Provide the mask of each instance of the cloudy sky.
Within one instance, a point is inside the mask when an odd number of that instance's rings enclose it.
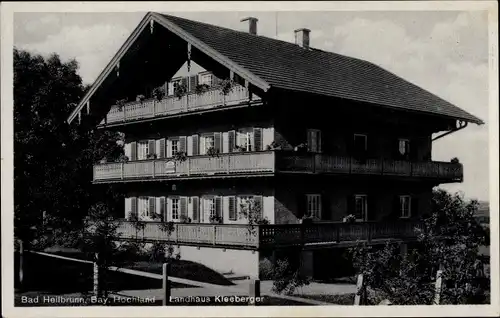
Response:
[[[451,191],[463,191],[467,197],[488,199],[488,60],[488,21],[486,12],[423,11],[347,12],[282,12],[163,12],[170,14],[240,30],[246,28],[239,20],[247,16],[258,17],[258,33],[263,36],[274,37],[287,41],[294,41],[293,30],[302,27],[311,29],[311,46],[318,48],[368,60],[377,64],[453,103],[484,120],[486,125],[478,126],[472,124],[464,130],[448,136],[435,142],[433,146],[433,159],[447,161],[457,156],[464,165],[465,183],[443,186]],[[42,54],[56,52],[64,59],[75,58],[80,64],[80,73],[85,83],[91,83],[99,74],[146,13],[16,13],[14,17],[14,46]]]

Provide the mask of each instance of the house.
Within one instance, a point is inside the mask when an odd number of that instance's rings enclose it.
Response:
[[[430,156],[434,140],[466,127],[468,123],[483,124],[481,120],[440,98],[369,62],[312,48],[309,29],[295,30],[296,44],[257,35],[257,18],[244,18],[247,33],[158,13],[148,13],[110,62],[68,118],[70,124],[84,123],[122,132],[125,136],[125,161],[95,164],[93,174],[93,183],[119,183],[128,190],[120,212],[122,239],[167,240],[174,242],[183,259],[198,261],[214,269],[258,276],[260,263],[287,255],[303,264],[303,269],[309,276],[333,264],[322,260],[331,250],[352,246],[358,239],[380,244],[389,239],[409,240],[415,237],[415,218],[430,208],[432,187],[442,183],[463,182],[463,166],[455,159],[450,162],[434,162]],[[144,228],[139,231],[127,219],[134,215],[144,222]],[[164,222],[175,222],[174,231],[168,236],[160,225]]]

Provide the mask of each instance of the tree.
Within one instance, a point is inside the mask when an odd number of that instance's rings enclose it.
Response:
[[[478,202],[474,200],[466,202],[461,195],[457,194],[452,195],[443,190],[434,190],[433,195],[431,213],[423,216],[421,226],[418,230],[418,242],[405,253],[401,253],[398,245],[388,243],[384,248],[378,249],[371,246],[361,245],[352,250],[355,268],[364,275],[366,289],[373,292],[397,305],[422,304],[433,304],[435,291],[433,280],[438,269],[442,269],[442,281],[441,304],[474,304],[488,302],[489,284],[489,279],[484,276],[484,261],[479,254],[479,247],[487,243],[488,232],[475,220],[474,216],[478,206]]]
[[[120,137],[117,133],[95,129],[82,125],[67,125],[66,120],[76,103],[82,98],[85,88],[80,77],[77,73],[78,63],[73,60],[63,63],[58,55],[54,54],[47,58],[14,48],[14,195],[15,236],[29,243],[36,238],[45,237],[49,234],[66,232],[69,228],[77,228],[93,204],[100,201],[107,202],[111,209],[116,201],[108,186],[92,186],[92,165],[104,157],[113,160],[123,152],[122,146],[116,144]]]

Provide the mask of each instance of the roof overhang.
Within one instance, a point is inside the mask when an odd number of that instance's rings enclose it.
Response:
[[[76,117],[81,115],[82,110],[86,105],[88,114],[92,106],[90,100],[111,72],[118,66],[120,61],[126,53],[134,44],[142,32],[149,26],[157,23],[188,43],[195,48],[202,52],[242,78],[265,92],[269,90],[270,86],[267,82],[241,66],[226,57],[173,23],[161,15],[153,12],[149,12],[144,17],[125,42],[94,82],[91,87],[71,113],[67,119],[69,125]]]

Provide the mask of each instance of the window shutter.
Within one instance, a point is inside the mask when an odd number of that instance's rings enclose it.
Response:
[[[200,145],[199,146],[199,154],[203,155],[207,154],[206,153],[205,138],[206,137],[202,136],[199,141]]]
[[[126,143],[124,146],[124,155],[128,158],[130,159],[131,157],[131,145],[130,143]]]
[[[156,201],[155,197],[149,197],[149,211],[148,215],[149,217],[153,217],[156,210]]]
[[[222,141],[221,134],[220,132],[216,132],[215,134],[214,132],[214,149],[218,152],[222,152]]]
[[[254,137],[255,151],[261,151],[263,150],[262,147],[263,142],[262,137],[263,139],[262,132],[262,128],[254,128],[253,131]]]
[[[136,216],[137,218],[138,212],[137,201],[137,197],[132,197],[131,200],[131,215]]]
[[[307,130],[307,147],[308,151],[312,151],[316,149],[313,149],[313,141],[312,134],[315,132],[311,130]]]
[[[347,198],[347,213],[348,215],[352,214],[355,215],[355,196],[353,195],[349,195]]]
[[[411,202],[409,203],[411,204],[410,213],[409,217],[418,216],[419,214],[419,207],[418,205],[419,201],[418,197],[412,196],[410,198]]]
[[[199,212],[200,212],[199,208],[199,198],[197,197],[192,197],[192,204],[193,222],[198,222],[200,221]]]
[[[198,75],[193,75],[195,76],[190,76],[189,79],[190,83],[189,86],[190,84],[190,89],[188,90],[193,91],[195,91],[195,89],[198,84]]]
[[[182,152],[186,152],[186,136],[183,136],[179,137],[179,151]]]
[[[318,130],[317,133],[317,152],[321,153],[322,151],[322,134],[321,130]]]
[[[216,197],[215,200],[215,212],[217,216],[222,217],[222,198],[220,197]]]
[[[299,194],[297,197],[297,217],[300,218],[305,215],[307,214],[307,196],[304,194]]]
[[[393,204],[393,210],[391,214],[392,217],[390,218],[397,218],[401,216],[401,206],[399,194],[394,197]]]
[[[166,222],[166,198],[164,197],[160,197],[159,202],[159,213],[158,213],[160,217],[162,222]]]
[[[166,156],[166,140],[167,139],[163,138],[159,140],[159,158],[165,158]]]
[[[137,142],[132,142],[131,145],[131,156],[130,160],[133,161],[137,160]]]
[[[187,218],[187,197],[181,197],[180,200],[180,215],[182,216],[186,216]]]
[[[205,217],[204,212],[205,214],[204,209],[205,211],[204,205],[204,201],[206,201],[202,198],[200,198],[200,201],[199,210],[200,208],[199,217],[200,215],[199,219],[200,223],[203,222],[205,222]]]
[[[253,201],[255,210],[260,217],[261,217],[264,215],[263,206],[263,197],[260,195],[258,195],[253,197]]]
[[[193,135],[192,138],[192,151],[193,155],[199,155],[200,146],[199,145],[199,136],[197,135]]]
[[[229,220],[234,221],[238,220],[237,219],[236,202],[236,197],[234,196],[229,196],[228,199],[228,206],[229,212],[228,214]]]
[[[169,158],[173,156],[172,151],[172,141],[167,139],[166,142],[166,157]]]
[[[233,130],[228,132],[228,152],[233,152],[235,147],[235,138],[236,132]]]
[[[131,208],[131,198],[125,198],[125,216],[124,214],[125,220],[129,220],[132,213]]]
[[[329,193],[322,193],[321,196],[321,209],[320,214],[321,212],[320,219],[325,220],[331,220],[330,202],[330,198],[328,194]]]

